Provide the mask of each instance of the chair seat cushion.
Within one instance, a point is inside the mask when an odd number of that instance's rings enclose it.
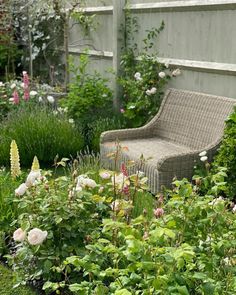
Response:
[[[142,153],[145,159],[152,157],[148,162],[153,165],[157,165],[158,161],[164,157],[185,152],[192,151],[189,147],[184,146],[159,138],[145,138],[143,139],[122,140],[120,143],[122,147],[126,147],[129,149],[122,152],[126,156],[130,159],[135,161],[140,159]],[[114,150],[115,146],[115,142],[107,142],[103,144],[108,153]]]
[[[128,169],[130,174],[135,173],[139,169],[144,172],[148,179],[148,184],[151,192],[156,193],[159,189],[160,183],[158,183],[159,173],[157,169],[157,165],[158,161],[164,157],[172,155],[177,153],[181,153],[190,151],[190,148],[173,143],[160,138],[146,138],[144,139],[140,139],[124,140],[120,142],[122,147],[127,147],[127,149],[123,150],[120,158],[117,164],[117,167],[114,167],[114,160],[109,160],[106,156],[110,153],[115,151],[116,142],[108,142],[101,144],[101,156],[103,165],[107,168],[112,169],[118,168],[119,170],[119,165],[123,162],[127,163],[127,161],[132,160],[138,163],[138,162],[142,153],[145,159],[151,158],[143,164],[141,166],[138,164]],[[167,181],[163,180],[162,185],[168,186],[170,183],[169,178]],[[171,179],[176,175],[172,174]]]

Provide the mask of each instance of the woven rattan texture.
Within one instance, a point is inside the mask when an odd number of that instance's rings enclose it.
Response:
[[[140,128],[108,131],[101,134],[101,153],[102,165],[107,168],[112,168],[112,163],[107,159],[106,155],[114,149],[114,144],[110,143],[119,140],[121,144],[128,147],[128,151],[124,152],[119,162],[125,162],[128,160],[138,160],[142,153],[145,157],[153,157],[141,167],[149,178],[149,182],[150,190],[154,193],[160,191],[162,185],[169,187],[172,181],[173,177],[181,178],[186,177],[191,179],[194,165],[199,159],[198,153],[206,149],[210,161],[213,157],[220,143],[223,133],[225,120],[236,104],[236,100],[228,98],[187,91],[174,89],[167,90],[167,92],[157,115],[147,124]]]

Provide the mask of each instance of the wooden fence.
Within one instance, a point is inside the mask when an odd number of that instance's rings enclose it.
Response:
[[[148,29],[160,26],[162,19],[166,25],[153,48],[154,52],[158,52],[157,58],[160,62],[167,63],[174,67],[182,68],[182,75],[170,82],[168,86],[236,98],[236,0],[166,0],[162,1],[142,0],[130,0],[128,8],[132,16],[137,17],[139,30],[135,37],[135,41],[140,47]],[[85,10],[86,14],[95,14],[96,29],[90,31],[88,36],[83,36],[83,31],[79,25],[74,25],[70,33],[70,53],[77,57],[86,47],[91,58],[91,71],[95,69],[111,79],[116,98],[120,96],[119,89],[113,76],[106,71],[112,68],[115,73],[119,71],[121,50],[124,43],[121,25],[125,26],[125,19],[124,14],[126,6],[126,0],[87,0]]]

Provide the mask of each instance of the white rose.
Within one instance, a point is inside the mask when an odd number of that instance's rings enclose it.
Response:
[[[164,64],[166,68],[169,68],[169,63],[167,62]]]
[[[151,90],[146,90],[146,94],[149,96],[152,95]]]
[[[236,205],[234,205],[233,209],[232,207],[232,212],[235,213],[236,213]]]
[[[24,182],[23,184],[21,184],[16,190],[15,188],[15,193],[17,196],[21,196],[25,194],[25,193],[28,188]]]
[[[16,85],[14,82],[13,84],[11,84],[10,88],[13,89],[17,86]]]
[[[96,182],[93,180],[89,178],[85,178],[83,182],[83,186],[86,187],[93,188],[97,186]]]
[[[18,228],[15,232],[14,230],[13,237],[14,241],[21,242],[23,242],[24,241],[26,236],[26,232],[24,231],[20,228]]]
[[[166,75],[165,72],[159,72],[158,76],[161,78],[165,78]]]
[[[201,157],[206,156],[207,152],[205,151],[201,151],[203,152],[199,153],[199,157]]]
[[[136,72],[134,75],[134,78],[139,81],[142,80],[141,75],[141,73],[140,72]]]
[[[36,171],[31,171],[28,176],[26,180],[26,185],[29,187],[35,185],[37,178],[38,180],[41,176],[41,174],[40,170]]]
[[[154,87],[152,87],[150,91],[152,93],[150,94],[155,94],[157,91],[158,90]]]
[[[68,120],[70,124],[74,124],[74,119],[71,118]]]
[[[22,74],[25,75],[27,74],[27,71],[23,71]]]
[[[47,231],[43,231],[37,228],[33,228],[35,229],[30,230],[28,234],[28,240],[29,244],[34,245],[38,245],[42,244],[42,243],[46,238],[48,234]]]
[[[49,103],[53,104],[55,101],[54,97],[49,95],[48,97],[47,95],[47,99]]]
[[[108,179],[112,176],[111,175],[109,172],[105,171],[101,171],[99,174],[102,179]]]
[[[206,156],[204,156],[199,159],[203,162],[207,161],[208,157]]]
[[[30,96],[36,96],[38,94],[37,91],[32,90],[31,92],[30,90]]]
[[[176,77],[177,76],[181,75],[181,70],[180,69],[176,69],[172,72],[172,76]]]

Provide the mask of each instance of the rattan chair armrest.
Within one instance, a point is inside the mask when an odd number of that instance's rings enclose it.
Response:
[[[116,130],[106,131],[102,133],[100,139],[100,143],[119,140],[119,141],[127,139],[131,139],[142,138],[150,137],[152,132],[150,128],[149,129],[146,125],[144,126],[139,128],[121,129]]]
[[[165,157],[160,160],[157,164],[157,170],[161,172],[173,171],[182,170],[187,170],[192,167],[198,162],[200,161],[200,159],[199,155],[202,151],[206,151],[207,153],[208,161],[212,161],[213,157],[215,154],[220,145],[222,138],[219,138],[211,144],[200,150],[196,150],[184,153],[174,154],[175,155]]]

